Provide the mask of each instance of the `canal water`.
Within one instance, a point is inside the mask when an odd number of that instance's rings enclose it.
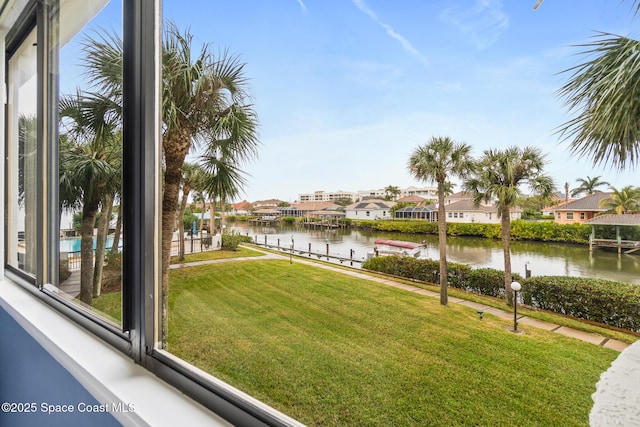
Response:
[[[529,262],[529,268],[533,275],[551,275],[602,278],[640,284],[640,252],[619,256],[617,252],[600,249],[590,252],[587,245],[581,245],[535,242],[520,242],[516,241],[511,244],[512,270],[524,276],[525,264]],[[280,238],[280,246],[289,248],[293,239],[295,251],[308,251],[311,243],[311,251],[324,254],[328,243],[330,255],[349,258],[352,249],[354,259],[365,260],[368,252],[372,251],[375,239],[391,239],[418,242],[426,241],[428,257],[434,259],[439,257],[437,236],[412,234],[388,233],[354,230],[310,230],[299,226],[253,227],[243,223],[229,223],[228,229],[253,238],[262,244],[267,240],[268,245],[276,245]],[[469,237],[447,237],[447,260],[470,265],[474,267],[489,267],[503,270],[503,255],[501,241]]]

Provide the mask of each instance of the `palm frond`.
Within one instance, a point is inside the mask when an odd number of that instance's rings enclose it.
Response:
[[[637,164],[640,152],[640,41],[607,33],[598,33],[593,37],[593,41],[579,46],[585,49],[581,54],[592,58],[563,72],[569,74],[569,81],[556,93],[564,99],[569,112],[576,112],[577,115],[562,125],[556,130],[563,142],[568,142],[571,153],[576,156],[590,158],[595,165],[608,163],[620,170]]]

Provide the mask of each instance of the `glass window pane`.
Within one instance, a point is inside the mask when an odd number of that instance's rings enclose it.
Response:
[[[118,324],[122,321],[120,250],[123,239],[121,233],[120,202],[122,151],[121,93],[122,55],[121,45],[122,2],[101,0],[83,1],[61,1],[60,16],[60,59],[59,144],[60,274],[59,289],[83,304],[97,310]]]
[[[37,191],[37,59],[36,32],[34,28],[9,61],[8,72],[8,131],[9,135],[7,151],[8,161],[7,165],[8,187],[8,207],[7,264],[20,269],[35,277],[37,261],[36,257],[38,240],[36,233],[37,213],[36,209]]]

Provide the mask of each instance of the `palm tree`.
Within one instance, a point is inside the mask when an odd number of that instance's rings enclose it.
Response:
[[[558,132],[563,140],[569,142],[570,149],[574,155],[591,158],[594,164],[610,164],[619,170],[636,166],[639,159],[640,149],[640,63],[637,59],[637,53],[640,48],[640,41],[607,33],[597,33],[590,42],[580,46],[586,49],[582,53],[587,60],[563,72],[570,74],[568,81],[557,93],[564,98],[569,112],[577,112],[576,116],[559,127]],[[636,11],[640,10],[640,2],[633,2]]]
[[[92,296],[97,293],[93,286],[94,271],[93,234],[97,212],[106,193],[115,193],[118,189],[121,165],[121,144],[118,129],[120,116],[114,112],[112,100],[93,94],[84,94],[79,92],[75,95],[62,97],[60,101],[61,133],[65,142],[65,150],[60,152],[60,167],[61,181],[65,186],[65,193],[72,195],[79,195],[82,207],[81,240],[81,279],[80,300],[91,306]],[[70,205],[77,203],[70,200],[63,203]]]
[[[208,44],[203,45],[198,52],[193,50],[193,37],[188,31],[181,33],[175,24],[168,22],[164,28],[162,67],[162,103],[163,125],[162,143],[164,159],[164,184],[162,204],[162,280],[163,342],[167,342],[168,278],[171,244],[177,212],[183,164],[189,151],[200,144],[208,145],[214,141],[225,142],[236,161],[240,162],[254,158],[257,154],[257,117],[249,102],[250,98],[247,92],[247,79],[244,75],[244,65],[237,56],[230,55],[225,49],[218,57],[212,53]],[[84,45],[87,73],[98,89],[112,94],[112,98],[118,100],[122,92],[122,41],[115,35],[102,35],[95,39],[87,38]]]
[[[168,299],[168,272],[171,242],[177,208],[182,169],[186,156],[194,144],[203,143],[208,146],[216,143],[222,143],[237,162],[255,157],[257,153],[257,120],[254,112],[249,104],[246,90],[247,80],[244,76],[244,64],[225,50],[219,58],[210,53],[208,45],[204,45],[198,53],[192,51],[193,36],[186,31],[183,35],[174,24],[169,23],[166,27],[163,46],[163,148],[165,167],[162,207],[162,262],[163,318],[167,319]],[[167,335],[166,320],[163,324],[163,340]]]
[[[196,165],[189,163],[184,163],[182,168],[183,172],[182,179],[182,198],[179,209],[177,220],[179,228],[179,249],[178,260],[184,260],[185,249],[184,232],[184,216],[189,195],[193,186],[196,183],[201,172],[200,168]]]
[[[610,185],[608,182],[600,180],[600,176],[593,177],[587,176],[586,179],[579,178],[575,180],[581,184],[577,187],[571,190],[571,196],[574,197],[585,192],[588,196],[600,191],[596,188],[605,185]]]
[[[477,207],[482,201],[487,202],[496,201],[501,221],[501,237],[504,256],[505,284],[507,304],[513,305],[511,287],[512,278],[510,254],[510,232],[511,210],[522,195],[521,186],[528,185],[534,194],[544,197],[550,197],[554,190],[554,184],[551,178],[543,173],[543,168],[545,164],[544,157],[538,148],[513,146],[502,150],[486,149],[478,162],[474,176],[466,180],[463,185],[464,189],[474,194],[474,203]]]
[[[396,186],[390,185],[384,188],[385,194],[385,199],[389,200],[393,200],[397,198],[397,196],[401,194],[401,190]]]
[[[212,147],[209,148],[213,148],[200,158],[201,162],[200,165],[203,171],[199,187],[209,194],[214,203],[218,199],[220,200],[221,212],[221,228],[224,224],[224,220],[225,206],[226,202],[238,196],[246,183],[246,179],[243,172],[236,163],[234,158],[224,154]]]
[[[474,163],[470,154],[471,147],[464,143],[458,143],[447,137],[432,137],[427,143],[415,149],[411,155],[408,164],[408,168],[411,174],[421,181],[436,182],[438,189],[438,220],[440,267],[440,303],[445,306],[448,302],[447,288],[448,284],[446,252],[446,234],[445,197],[446,185],[449,179],[456,176],[465,178],[474,168]]]
[[[610,189],[612,192],[611,196],[600,200],[599,207],[606,208],[619,214],[637,213],[640,209],[640,188],[631,186],[626,186],[619,190],[611,185]]]

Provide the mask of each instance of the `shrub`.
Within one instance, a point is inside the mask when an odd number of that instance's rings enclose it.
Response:
[[[122,252],[115,252],[107,251],[105,255],[105,262],[104,269],[110,271],[121,271],[122,267]]]
[[[488,295],[494,297],[499,297],[503,296],[505,291],[504,284],[504,272],[502,271],[490,268],[478,268],[471,271],[468,282],[468,291],[483,295]]]
[[[608,280],[590,278],[555,276],[535,276],[525,279],[515,272],[512,280],[521,282],[523,302],[527,305],[578,318],[634,331],[640,333],[640,286]],[[504,298],[504,271],[488,268],[473,269],[467,265],[449,262],[448,267],[449,286],[488,296]],[[411,279],[434,283],[439,283],[439,262],[431,259],[421,260],[410,257],[389,256],[371,258],[363,263],[362,268]]]
[[[640,332],[640,286],[631,284],[601,279],[555,276],[534,276],[523,280],[523,300],[525,304],[551,311],[583,319]]]
[[[547,241],[584,244],[588,242],[591,229],[590,225],[580,224],[558,224],[551,221],[530,221],[516,220],[511,222],[511,236],[513,240]],[[358,221],[358,227],[381,231],[420,234],[438,234],[437,223],[423,220],[395,220],[391,221]],[[447,234],[451,236],[462,236],[481,237],[495,239],[501,239],[501,224],[459,223],[452,222],[447,224]],[[599,233],[606,237],[612,233],[604,227]]]
[[[281,218],[282,223],[288,225],[293,225],[296,221],[296,217],[286,216]]]
[[[231,250],[236,251],[239,244],[246,241],[247,236],[243,236],[239,234],[234,231],[230,233],[226,232],[222,234],[221,239],[222,241],[221,246],[223,250]],[[248,237],[249,241],[252,240]]]
[[[439,261],[428,259],[418,259],[408,256],[383,256],[369,259],[363,263],[362,268],[402,277],[433,283],[440,283],[439,276]],[[451,262],[447,262],[449,286],[466,289],[466,285],[471,269],[469,266]]]

